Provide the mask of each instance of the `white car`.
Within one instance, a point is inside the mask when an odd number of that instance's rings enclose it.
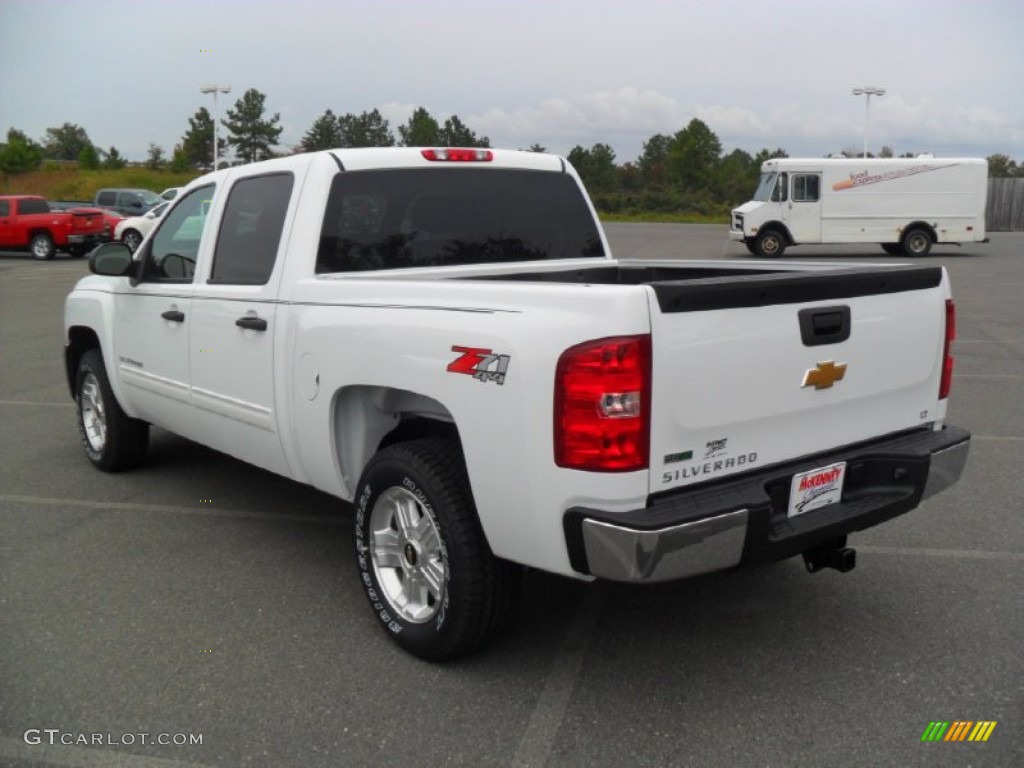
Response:
[[[171,187],[173,188],[168,188],[161,192],[160,197],[165,200],[170,201],[174,199],[178,194],[182,188],[180,187]]]
[[[114,239],[123,242],[134,252],[148,233],[151,231],[170,204],[169,201],[160,204],[141,216],[125,218],[117,224],[114,233]]]

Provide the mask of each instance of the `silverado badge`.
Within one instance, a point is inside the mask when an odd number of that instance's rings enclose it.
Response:
[[[816,368],[807,370],[803,378],[802,389],[813,385],[816,390],[831,388],[835,382],[843,379],[846,371],[847,365],[843,363],[836,364],[835,361],[824,361],[818,363]]]

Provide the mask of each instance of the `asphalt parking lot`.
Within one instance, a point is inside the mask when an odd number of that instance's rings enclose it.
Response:
[[[511,766],[1024,766],[1024,482],[1024,233],[995,233],[988,245],[937,248],[923,262],[948,267],[959,312],[950,421],[974,432],[971,456],[962,482],[906,516],[851,538],[859,553],[857,570],[808,575],[799,560],[653,587],[579,583],[542,574],[528,573],[518,621],[500,643],[467,660],[439,667],[399,652],[377,627],[355,578],[347,504],[163,432],[154,431],[151,462],[138,472],[106,476],[91,467],[80,446],[62,366],[62,302],[87,267],[83,259],[34,262],[25,254],[0,254],[0,763],[8,766]],[[747,259],[718,225],[612,225],[607,230],[620,257]],[[932,720],[998,722],[986,743],[921,743],[922,732]],[[805,247],[787,252],[793,260],[892,261],[878,247]],[[202,744],[144,744],[139,734],[183,736]]]

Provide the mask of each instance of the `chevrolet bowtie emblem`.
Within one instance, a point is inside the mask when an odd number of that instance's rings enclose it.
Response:
[[[837,364],[833,361],[825,361],[818,363],[816,368],[807,370],[803,379],[802,388],[813,386],[817,390],[831,388],[835,382],[843,379],[846,371],[847,365],[842,363]]]

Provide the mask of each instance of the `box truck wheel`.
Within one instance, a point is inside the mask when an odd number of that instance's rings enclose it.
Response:
[[[931,234],[922,228],[914,228],[907,231],[904,235],[901,242],[903,253],[908,256],[922,257],[928,254],[932,244]]]
[[[767,230],[758,234],[755,243],[755,251],[758,256],[774,258],[781,256],[786,247],[786,242],[783,235],[779,232],[775,230]]]

